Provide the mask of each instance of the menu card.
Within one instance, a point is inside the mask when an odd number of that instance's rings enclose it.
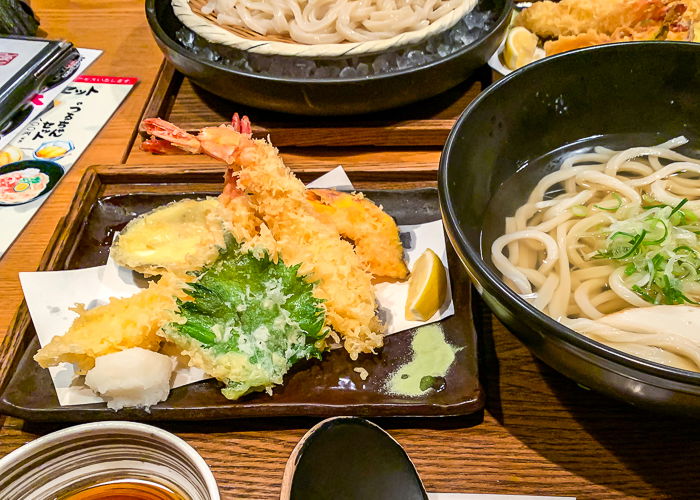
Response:
[[[73,78],[35,96],[31,101],[32,109],[23,122],[12,131],[0,136],[0,149],[12,142],[20,133],[30,123],[50,106],[54,98],[60,94],[66,87],[72,84]],[[23,64],[31,59],[42,45],[38,45],[36,49],[28,50],[26,41],[20,40],[3,39],[3,46],[0,55],[0,79],[3,75],[3,70],[8,71],[10,67],[9,63],[18,64]],[[74,75],[79,75],[102,54],[102,50],[77,48],[81,58],[79,67]],[[31,41],[32,46],[42,42]]]
[[[23,160],[35,159],[56,162],[67,172],[78,159],[94,138],[127,96],[138,80],[136,77],[80,76],[64,87],[60,93],[45,108],[44,112],[23,129],[5,149],[21,156]],[[45,201],[48,195],[44,195],[26,204],[13,206],[0,206],[0,254],[0,258]]]

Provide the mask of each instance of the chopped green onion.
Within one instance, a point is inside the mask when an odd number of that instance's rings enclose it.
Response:
[[[616,238],[621,235],[627,236],[634,239],[635,235],[630,233],[619,231],[614,233],[609,237],[610,240],[614,240]]]
[[[601,210],[609,211],[614,212],[616,211],[622,206],[623,202],[622,198],[620,196],[617,192],[612,192],[611,194],[613,198],[615,198],[617,202],[617,205],[613,207],[606,207],[599,205],[593,205],[597,208]]]
[[[693,211],[689,210],[681,210],[681,211],[684,215],[686,220],[691,223],[699,221],[698,217]]]
[[[678,291],[679,296],[686,302],[696,305],[700,305],[700,303],[697,302],[690,299],[685,295],[682,292]]]
[[[630,289],[644,300],[652,304],[700,304],[684,294],[684,288],[695,290],[700,284],[700,235],[700,214],[688,209],[683,209],[688,201],[685,197],[674,206],[661,203],[643,194],[643,207],[647,211],[639,213],[633,210],[612,224],[604,225],[594,230],[607,235],[605,247],[594,254],[592,258],[603,258],[618,262],[621,267],[618,271],[624,274],[633,284]],[[595,208],[612,212],[616,210],[607,202]]]
[[[677,226],[681,226],[685,225],[686,221],[685,216],[682,210],[681,210],[670,216],[669,221],[672,225]]]
[[[647,293],[640,287],[636,285],[635,285],[631,287],[632,291],[633,291],[646,301],[651,303],[654,304],[656,300]]]
[[[577,217],[584,217],[588,215],[588,208],[583,205],[574,205],[570,207],[570,210],[573,215]]]
[[[683,205],[684,205],[688,202],[688,198],[684,198],[675,206],[669,215],[669,218],[674,215],[677,211],[681,209]]]
[[[652,237],[657,236],[657,239],[645,241],[642,243],[647,246],[652,245],[657,245],[663,243],[668,235],[668,226],[661,219],[657,218],[651,218],[646,221],[654,223],[651,225],[649,230]],[[663,233],[659,236],[652,232],[660,223],[663,228]]]
[[[611,245],[607,252],[598,252],[598,258],[608,258],[618,260],[627,258],[635,254],[641,245],[647,233],[645,228],[641,233],[636,236],[621,232],[616,233],[610,238],[615,238],[620,234],[628,236],[632,238],[623,245],[613,246]]]
[[[649,260],[647,260],[647,267],[649,274],[649,282],[653,281],[653,279],[655,275],[656,267],[654,263],[653,259]]]
[[[626,258],[636,253],[638,249],[642,243],[647,233],[646,229],[642,231],[634,241],[632,246],[628,252],[624,255],[618,258],[621,259]]]
[[[697,255],[697,251],[686,245],[682,245],[677,247],[673,250],[674,253],[678,253],[682,251],[696,255]]]

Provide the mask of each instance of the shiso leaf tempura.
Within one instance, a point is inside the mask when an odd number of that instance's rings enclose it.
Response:
[[[295,362],[313,357],[320,358],[326,332],[324,326],[325,313],[320,300],[313,296],[314,285],[298,274],[299,265],[288,267],[280,260],[273,262],[268,255],[256,256],[251,251],[242,251],[237,243],[231,242],[219,259],[200,273],[196,281],[187,285],[185,291],[191,300],[178,301],[177,319],[163,328],[164,335],[190,357],[192,365],[199,367],[225,384],[222,392],[228,399],[236,399],[251,391],[271,390],[273,384],[281,384],[283,376]]]
[[[700,372],[700,268],[700,161],[673,150],[689,142],[683,136],[654,147],[637,147],[618,152],[598,146],[590,152],[567,157],[559,170],[545,176],[533,190],[528,201],[505,221],[506,234],[496,239],[492,246],[492,260],[508,284],[536,307],[566,325],[594,339],[632,354],[679,368]],[[668,321],[669,314],[684,318],[681,322]]]

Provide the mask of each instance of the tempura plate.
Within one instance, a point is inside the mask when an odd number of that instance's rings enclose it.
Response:
[[[483,408],[483,394],[477,376],[476,336],[471,314],[469,281],[455,254],[448,244],[452,290],[456,314],[440,323],[447,340],[460,349],[446,377],[446,388],[440,392],[432,391],[424,397],[408,398],[388,394],[382,388],[390,374],[411,358],[411,340],[414,332],[410,330],[387,337],[384,348],[375,356],[367,355],[352,363],[343,349],[326,353],[322,361],[315,360],[298,365],[286,376],[284,385],[276,387],[272,396],[262,393],[251,394],[236,401],[229,401],[221,395],[218,382],[210,379],[173,390],[167,400],[152,407],[150,412],[135,409],[109,410],[104,403],[60,407],[47,369],[40,368],[31,358],[38,348],[35,331],[23,304],[3,346],[5,355],[12,341],[21,346],[7,364],[13,367],[7,374],[0,399],[0,412],[33,421],[77,422],[110,419],[150,421],[306,416],[323,417],[338,415],[384,416],[452,416],[472,413]],[[133,217],[176,199],[216,194],[220,189],[222,168],[189,170],[185,167],[96,167],[87,172],[63,226],[58,228],[45,256],[43,270],[75,269],[99,265],[106,261],[114,232],[119,230]],[[368,197],[379,204],[401,224],[416,224],[440,218],[436,188],[422,188],[407,190],[384,190],[362,189]],[[360,366],[366,369],[370,376],[363,382],[353,368]]]

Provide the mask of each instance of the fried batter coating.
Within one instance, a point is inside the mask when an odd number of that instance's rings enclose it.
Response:
[[[659,40],[684,40],[693,41],[695,32],[694,26],[700,19],[700,0],[565,0],[554,2],[548,0],[535,3],[520,13],[516,22],[543,38],[555,38],[544,43],[545,54],[550,55],[578,48],[606,43],[626,41]]]
[[[593,30],[600,33],[611,35],[621,26],[629,26],[635,23],[645,6],[650,3],[646,0],[563,0],[559,2],[546,1],[533,2],[532,6],[522,11],[517,19],[517,24],[522,25],[542,38],[556,38],[562,36],[578,35]]]
[[[183,199],[157,208],[130,221],[112,245],[111,254],[115,261],[121,265],[146,275],[158,275],[168,272],[183,276],[188,272],[199,269],[215,260],[219,253],[219,249],[225,246],[224,219],[227,215],[221,213],[221,207],[217,198],[210,197],[204,200]]]
[[[383,345],[380,323],[375,314],[376,302],[371,281],[372,277],[350,243],[341,239],[335,227],[318,220],[306,195],[306,187],[284,164],[276,149],[265,140],[246,139],[240,147],[238,157],[232,166],[240,168],[231,179],[236,180],[238,188],[250,194],[249,198],[256,211],[264,221],[276,243],[276,248],[287,265],[301,264],[300,273],[309,276],[310,280],[319,282],[314,295],[323,300],[330,326],[341,335],[345,348],[354,360],[360,353],[368,353]]]
[[[73,309],[79,316],[64,335],[54,337],[49,344],[42,348],[35,354],[34,359],[41,366],[45,368],[64,362],[75,363],[78,374],[84,374],[94,367],[96,357],[136,347],[157,351],[162,340],[157,333],[163,325],[173,319],[173,312],[176,308],[176,296],[185,297],[181,290],[181,282],[171,277],[164,277],[156,284],[128,298],[111,298],[109,303],[88,310],[80,303]]]
[[[333,329],[341,335],[346,349],[354,360],[361,353],[368,353],[383,345],[380,322],[375,313],[376,305],[371,275],[351,244],[343,240],[335,227],[319,220],[311,203],[306,197],[306,188],[284,164],[276,149],[268,141],[249,138],[250,125],[246,118],[237,122],[234,116],[234,126],[207,127],[194,136],[161,119],[148,119],[143,122],[146,131],[156,137],[190,152],[202,152],[225,162],[230,166],[226,176],[226,184],[219,200],[233,213],[232,228],[243,227],[235,236],[247,248],[254,251],[258,247],[278,253],[287,265],[301,264],[300,273],[308,275],[310,280],[319,282],[313,294],[324,301],[327,321]]]
[[[403,247],[400,240],[398,228],[393,218],[361,193],[345,193],[328,189],[308,189],[306,195],[320,220],[335,227],[341,235],[351,240],[354,244],[356,252],[365,263],[374,276],[399,279],[407,278],[408,270],[403,258]]]

